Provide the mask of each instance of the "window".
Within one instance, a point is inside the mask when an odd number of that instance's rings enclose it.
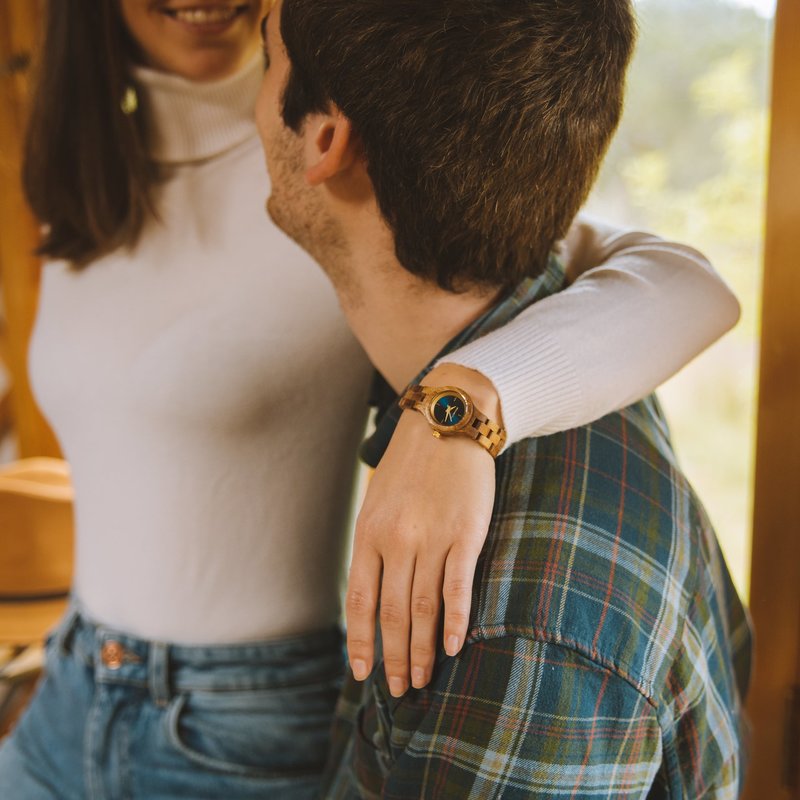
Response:
[[[703,251],[735,291],[742,305],[742,319],[735,330],[660,390],[682,466],[708,508],[740,592],[747,597],[749,577],[758,340],[769,102],[770,40],[775,0],[638,0],[640,39],[630,74],[626,114],[587,210],[595,214],[689,244]]]

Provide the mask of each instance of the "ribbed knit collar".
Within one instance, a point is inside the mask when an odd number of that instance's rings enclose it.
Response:
[[[154,161],[164,164],[177,164],[207,160],[236,146],[251,137],[255,132],[254,109],[255,101],[263,75],[263,66],[260,56],[233,76],[214,82],[193,82],[177,76],[142,67],[134,67],[134,76],[140,91],[144,91],[150,127],[148,134],[151,155]]]

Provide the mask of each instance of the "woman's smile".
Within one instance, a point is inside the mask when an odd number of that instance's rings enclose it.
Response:
[[[191,32],[202,35],[216,35],[227,31],[237,19],[246,14],[250,9],[250,4],[237,4],[199,5],[195,4],[190,6],[177,7],[169,6],[161,9],[161,13],[178,23]]]
[[[136,46],[134,57],[140,63],[193,80],[205,81],[221,79],[234,73],[259,51],[258,27],[266,6],[265,0],[118,0],[125,25]]]

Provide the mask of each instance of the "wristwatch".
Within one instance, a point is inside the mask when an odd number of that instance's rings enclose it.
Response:
[[[403,409],[413,409],[423,414],[431,427],[434,437],[457,435],[464,435],[473,439],[488,451],[493,458],[497,457],[506,441],[506,432],[500,425],[489,420],[487,416],[478,410],[469,394],[460,388],[450,386],[438,387],[411,385],[400,400],[399,406]]]

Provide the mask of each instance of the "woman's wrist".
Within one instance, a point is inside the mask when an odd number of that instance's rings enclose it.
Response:
[[[447,362],[435,366],[425,377],[422,381],[423,385],[435,387],[440,386],[454,386],[464,390],[470,395],[478,409],[492,421],[503,427],[502,411],[500,397],[493,383],[482,373],[455,363]]]

